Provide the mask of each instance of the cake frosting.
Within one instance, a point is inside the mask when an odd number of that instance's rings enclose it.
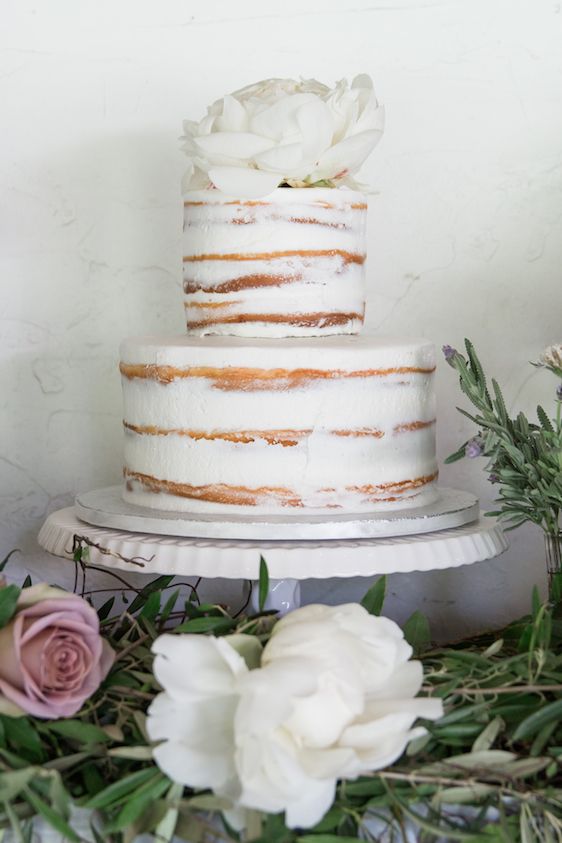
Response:
[[[362,512],[428,504],[436,498],[434,348],[424,340],[381,339],[365,336],[334,336],[321,339],[253,339],[185,336],[172,338],[144,337],[127,339],[121,346],[125,440],[125,498],[128,502],[159,509],[205,513]]]
[[[365,301],[365,235],[367,200],[363,193],[345,188],[278,188],[258,201],[229,197],[216,190],[190,191],[184,195],[183,276],[185,314],[188,331],[193,335],[228,334],[253,337],[317,336],[357,333],[363,324]]]

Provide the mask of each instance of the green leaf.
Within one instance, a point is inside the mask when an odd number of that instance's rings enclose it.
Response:
[[[155,829],[155,839],[161,843],[171,843],[178,821],[178,801],[181,797],[185,786],[175,782],[170,788],[167,795],[167,801],[168,809],[160,821]]]
[[[104,743],[110,740],[109,736],[101,729],[93,724],[74,719],[65,720],[49,722],[48,726],[48,731],[53,732],[71,740],[86,744]]]
[[[21,717],[17,718],[0,715],[0,721],[4,728],[6,736],[13,749],[19,754],[33,761],[41,761],[44,757],[44,748],[32,720],[27,717]]]
[[[156,578],[146,585],[135,598],[131,604],[128,610],[131,615],[143,607],[151,594],[155,592],[160,592],[170,584],[175,577],[172,575],[164,575]]]
[[[444,464],[451,464],[458,461],[466,456],[466,447],[467,443],[465,442],[459,449],[444,459]]]
[[[337,828],[341,822],[345,819],[346,815],[343,809],[338,807],[331,808],[314,828],[315,833],[320,833],[329,832]]]
[[[225,633],[232,629],[236,626],[236,621],[226,617],[223,616],[219,617],[207,617],[195,618],[175,627],[173,633],[189,633],[216,634]]]
[[[186,804],[192,809],[197,810],[217,812],[215,811],[226,811],[232,808],[233,804],[231,800],[225,797],[221,797],[217,796],[213,793],[203,793],[190,797],[186,800]]]
[[[142,609],[139,613],[138,617],[150,622],[154,621],[160,610],[161,598],[161,592],[157,591],[153,591],[148,597]]]
[[[22,589],[12,583],[0,589],[0,629],[6,626],[15,614],[17,601]]]
[[[100,621],[105,620],[109,615],[112,609],[115,602],[115,596],[111,596],[98,610],[97,613]]]
[[[513,735],[513,740],[516,741],[528,738],[543,729],[545,726],[553,721],[559,721],[562,717],[562,698],[545,705],[540,709],[534,712],[523,720],[516,729]]]
[[[494,393],[496,410],[500,421],[503,426],[509,426],[510,422],[505,403],[501,390],[495,379],[492,379],[492,385]]]
[[[541,425],[543,429],[550,432],[554,432],[553,426],[543,407],[539,405],[537,408],[537,416]]]
[[[83,808],[100,809],[106,808],[126,796],[130,794],[155,776],[155,767],[148,767],[136,771],[123,778],[113,782],[93,797],[86,800],[83,804]]]
[[[368,590],[361,601],[361,605],[371,614],[377,616],[381,614],[386,592],[386,588],[387,580],[386,576],[380,576],[373,586]]]
[[[80,838],[62,817],[49,805],[45,802],[33,791],[29,787],[26,790],[26,798],[38,814],[42,815],[47,822],[65,838],[73,843],[81,843]]]
[[[121,831],[138,819],[150,805],[154,801],[160,797],[170,786],[170,781],[158,771],[155,776],[128,796],[126,803],[119,813],[117,817],[105,827],[106,833],[112,834],[116,832]],[[154,767],[152,771],[154,775]]]
[[[259,589],[258,596],[259,600],[258,605],[260,613],[264,610],[269,590],[269,573],[266,561],[263,556],[260,556],[259,579]]]
[[[412,647],[415,654],[419,654],[429,646],[431,638],[429,623],[425,615],[417,609],[408,619],[404,625],[403,630],[404,636],[406,640]]]
[[[167,621],[170,615],[174,608],[180,593],[180,589],[176,589],[168,598],[160,614],[159,623],[161,629]]]
[[[362,839],[357,837],[341,836],[337,834],[328,834],[323,833],[319,834],[306,834],[298,837],[296,843],[357,843]]]
[[[13,802],[30,781],[38,772],[38,768],[34,767],[26,767],[22,769],[5,772],[0,773],[0,802]]]
[[[484,372],[473,345],[469,339],[465,339],[465,345],[472,370],[476,381],[484,393],[486,389],[486,380]]]
[[[558,572],[553,574],[552,579],[550,584],[549,597],[550,601],[554,604],[562,603],[562,572]]]
[[[505,726],[505,721],[500,717],[494,717],[487,725],[483,731],[479,735],[474,742],[472,748],[473,752],[488,750],[492,747],[498,736]],[[489,708],[489,704],[487,704],[487,708]]]
[[[152,748],[149,746],[126,746],[118,747],[108,750],[108,757],[116,757],[134,760],[151,760],[153,756]]]
[[[492,786],[481,783],[467,786],[461,785],[457,787],[451,787],[438,791],[433,798],[434,803],[471,804],[478,803],[479,801],[493,793],[496,789]]]

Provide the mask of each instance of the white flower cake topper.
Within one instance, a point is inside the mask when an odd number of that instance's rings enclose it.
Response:
[[[416,697],[422,685],[422,663],[410,660],[412,652],[397,624],[385,618],[372,616],[357,603],[335,607],[313,605],[294,611],[277,623],[263,652],[256,638],[239,634],[216,639],[193,635],[163,635],[154,643],[156,677],[164,689],[149,708],[147,726],[150,739],[161,742],[154,748],[154,760],[171,779],[191,787],[212,789],[216,794],[229,798],[234,806],[274,813],[285,812],[288,827],[311,827],[317,823],[333,803],[337,779],[355,777],[388,766],[399,758],[409,741],[425,733],[422,727],[412,727],[417,718],[436,719],[442,715],[441,700]]]
[[[383,135],[384,109],[376,99],[370,77],[363,74],[354,78],[350,86],[346,80],[340,80],[333,89],[315,80],[269,79],[247,86],[215,102],[200,122],[184,121],[184,149],[190,161],[184,180],[184,188],[188,190],[214,187],[226,194],[246,198],[257,198],[267,195],[281,184],[302,188],[314,185],[358,187],[352,178]]]

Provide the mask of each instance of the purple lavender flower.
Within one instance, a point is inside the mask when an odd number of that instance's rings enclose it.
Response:
[[[457,353],[456,349],[449,345],[443,345],[442,350],[446,361],[451,361]]]
[[[498,475],[495,473],[491,473],[488,478],[490,483],[495,484],[499,483],[500,479]]]
[[[475,437],[468,441],[465,448],[465,455],[469,458],[475,458],[481,456],[483,453],[483,440],[479,437]]]
[[[562,401],[562,381],[558,386],[556,392],[557,399],[558,401]]]

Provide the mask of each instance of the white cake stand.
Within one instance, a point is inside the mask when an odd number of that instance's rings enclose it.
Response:
[[[102,567],[139,573],[258,580],[261,555],[266,559],[270,578],[270,591],[267,607],[283,612],[298,607],[300,600],[300,581],[311,578],[352,577],[452,568],[489,559],[501,554],[507,547],[505,536],[494,519],[481,516],[467,524],[420,534],[373,536],[367,538],[297,539],[292,540],[204,538],[159,534],[152,531],[130,531],[92,525],[77,517],[73,507],[51,513],[41,529],[37,540],[45,550],[57,556],[72,560],[75,541],[84,538],[89,545],[91,563]]]

